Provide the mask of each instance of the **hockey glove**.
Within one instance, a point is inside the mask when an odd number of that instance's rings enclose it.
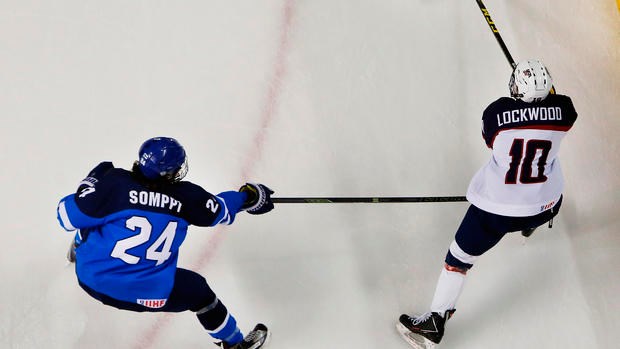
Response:
[[[274,208],[274,204],[271,200],[271,196],[274,192],[269,188],[262,184],[247,183],[239,189],[239,192],[243,192],[247,194],[247,198],[241,208],[251,214],[257,215],[266,213],[270,211]]]

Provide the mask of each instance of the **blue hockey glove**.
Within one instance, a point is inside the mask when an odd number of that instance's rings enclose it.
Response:
[[[247,194],[247,198],[245,202],[242,206],[242,210],[244,210],[251,214],[257,215],[266,213],[270,211],[274,208],[274,204],[271,200],[271,196],[274,192],[269,188],[263,184],[247,183],[239,189],[239,192],[244,192]]]

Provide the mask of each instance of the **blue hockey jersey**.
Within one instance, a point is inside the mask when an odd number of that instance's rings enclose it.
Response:
[[[179,248],[185,238],[189,225],[212,226],[219,224],[231,224],[246,198],[246,194],[235,191],[229,191],[214,195],[209,193],[199,186],[187,181],[154,186],[140,179],[130,171],[114,167],[111,162],[102,162],[80,183],[77,192],[64,197],[60,202],[57,209],[58,220],[66,231],[77,231],[76,240],[79,245],[76,250],[76,273],[79,281],[94,290],[119,300],[136,303],[155,308],[163,307],[173,287]]]

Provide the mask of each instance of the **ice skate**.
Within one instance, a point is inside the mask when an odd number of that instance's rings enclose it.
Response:
[[[68,261],[68,262],[73,263],[76,261],[76,255],[75,250],[77,246],[75,240],[72,240],[68,250],[67,253],[66,257]]]
[[[531,236],[536,229],[537,228],[529,228],[521,231],[521,235],[526,238]]]
[[[246,335],[242,342],[232,346],[229,345],[224,342],[216,343],[223,349],[255,349],[264,348],[266,345],[270,336],[270,332],[267,327],[263,324],[260,323],[255,326],[253,330]]]
[[[429,312],[419,316],[412,317],[405,314],[401,315],[396,328],[403,338],[415,349],[430,349],[440,342],[444,333],[445,323],[452,315],[456,311],[453,309],[445,312],[443,315],[436,312]]]

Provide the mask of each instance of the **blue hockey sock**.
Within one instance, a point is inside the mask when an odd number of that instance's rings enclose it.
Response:
[[[223,324],[219,327],[213,331],[209,331],[209,334],[214,338],[222,340],[227,343],[231,345],[235,345],[243,340],[243,335],[238,327],[235,319],[232,315],[228,315]]]

